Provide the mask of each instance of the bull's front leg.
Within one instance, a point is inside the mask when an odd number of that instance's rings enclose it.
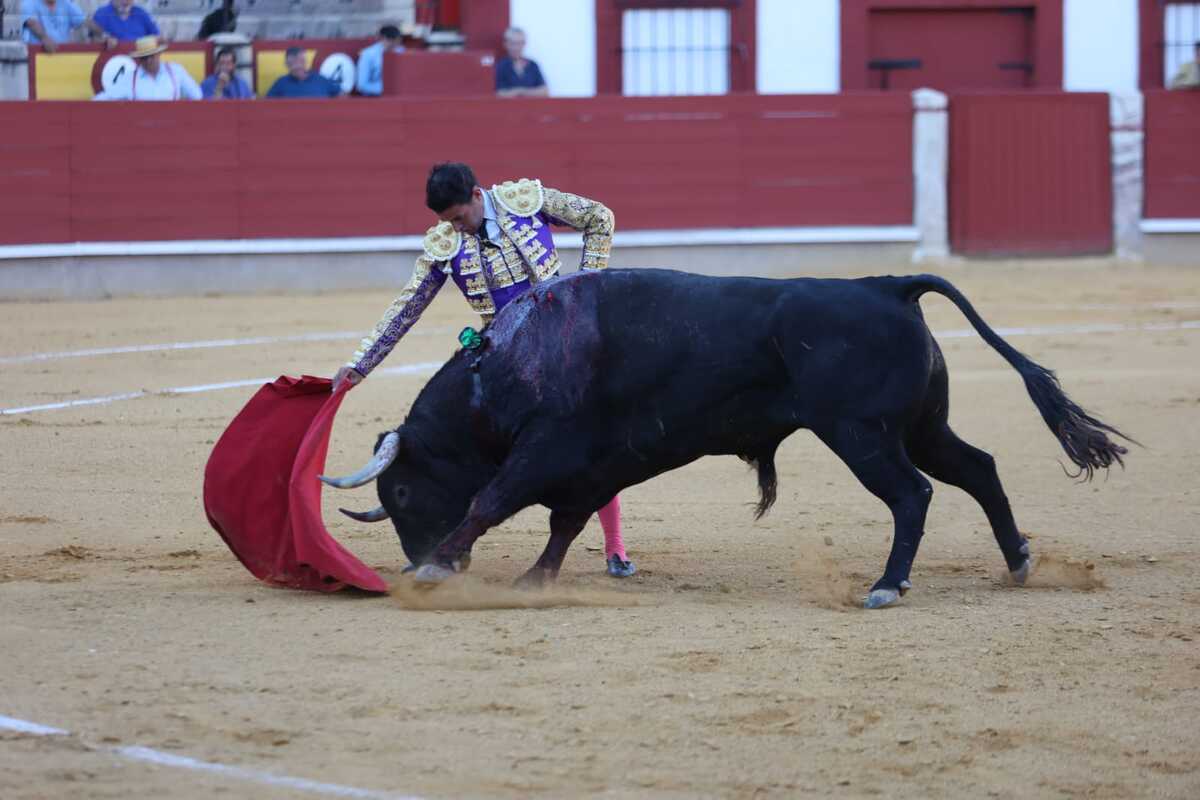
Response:
[[[537,561],[517,582],[522,587],[539,587],[556,579],[568,550],[573,541],[584,528],[591,515],[587,513],[552,511],[550,518],[551,535],[543,552]]]
[[[462,523],[432,551],[414,573],[414,580],[418,583],[432,584],[441,582],[462,569],[476,540],[489,530],[537,500],[541,490],[541,483],[524,473],[522,459],[512,462],[475,496]]]

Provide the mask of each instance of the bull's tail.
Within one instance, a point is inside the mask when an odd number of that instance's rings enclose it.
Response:
[[[927,292],[939,294],[950,300],[964,315],[984,341],[1003,356],[1020,374],[1032,399],[1050,430],[1059,441],[1069,459],[1079,468],[1077,476],[1090,481],[1096,469],[1106,469],[1115,464],[1123,466],[1123,456],[1129,451],[1111,440],[1108,433],[1136,444],[1129,436],[1089,414],[1065,394],[1055,373],[1033,361],[1010,345],[988,326],[964,295],[946,280],[934,275],[918,275],[907,280],[906,297],[914,302]]]

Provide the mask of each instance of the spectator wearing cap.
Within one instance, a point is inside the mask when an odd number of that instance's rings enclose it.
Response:
[[[232,48],[225,47],[218,50],[215,57],[215,67],[213,75],[208,76],[200,84],[201,91],[204,98],[216,100],[229,99],[252,99],[254,95],[249,86],[241,78],[236,75],[236,54]]]
[[[305,51],[299,47],[289,47],[285,53],[285,62],[289,72],[277,79],[266,94],[269,98],[321,98],[338,97],[343,93],[339,84],[319,74],[308,69]]]
[[[401,31],[395,25],[385,25],[380,28],[378,41],[363,49],[359,56],[356,73],[356,89],[361,96],[381,96],[383,89],[383,70],[384,54],[389,51],[394,52],[402,52],[404,48],[401,43]]]
[[[1182,64],[1170,83],[1169,89],[1200,89],[1200,40],[1194,44],[1193,60]]]
[[[508,56],[497,61],[495,69],[495,86],[497,95],[503,97],[543,97],[548,95],[548,87],[537,62],[523,57],[527,38],[521,28],[511,27],[504,32],[504,45]]]
[[[69,43],[73,31],[80,27],[85,27],[99,38],[105,39],[106,46],[112,47],[116,42],[106,37],[104,32],[93,20],[89,20],[79,6],[72,0],[22,0],[20,8],[20,16],[22,20],[21,36],[24,43],[41,45],[46,52],[54,53],[60,43]]]
[[[93,16],[93,22],[101,28],[106,35],[118,41],[135,41],[148,36],[160,36],[160,30],[150,14],[135,4],[134,0],[113,0],[97,9]]]
[[[198,100],[202,97],[201,89],[184,67],[175,63],[163,61],[160,56],[168,47],[156,36],[146,36],[136,40],[134,52],[130,53],[136,64],[135,69],[127,71],[115,85],[97,95],[94,100],[168,101],[181,99]]]
[[[198,40],[205,40],[214,34],[235,32],[237,24],[237,12],[234,6],[234,0],[222,0],[222,6],[204,17],[197,36]]]

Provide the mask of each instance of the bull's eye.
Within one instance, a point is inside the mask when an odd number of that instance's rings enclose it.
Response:
[[[395,501],[398,508],[403,508],[407,506],[409,498],[409,492],[404,486],[397,486],[394,490]]]

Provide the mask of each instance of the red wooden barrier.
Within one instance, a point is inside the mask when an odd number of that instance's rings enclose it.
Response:
[[[864,95],[546,100],[453,99],[405,100],[263,101],[232,103],[9,103],[0,108],[6,133],[0,140],[0,243],[396,235],[422,233],[436,218],[423,206],[425,177],[432,162],[460,159],[473,165],[482,184],[525,176],[541,178],[546,184],[598,198],[614,209],[620,229],[833,225],[906,225],[912,222],[911,109],[907,95]]]
[[[950,99],[950,236],[953,250],[968,255],[1076,255],[1106,253],[1112,250],[1112,191],[1108,99],[1106,94],[1060,93],[1023,93],[1019,94],[955,94]]]
[[[1145,94],[1145,218],[1167,218],[1200,219],[1200,147],[1197,142],[1200,131],[1200,94],[1186,91],[1152,91]]]

